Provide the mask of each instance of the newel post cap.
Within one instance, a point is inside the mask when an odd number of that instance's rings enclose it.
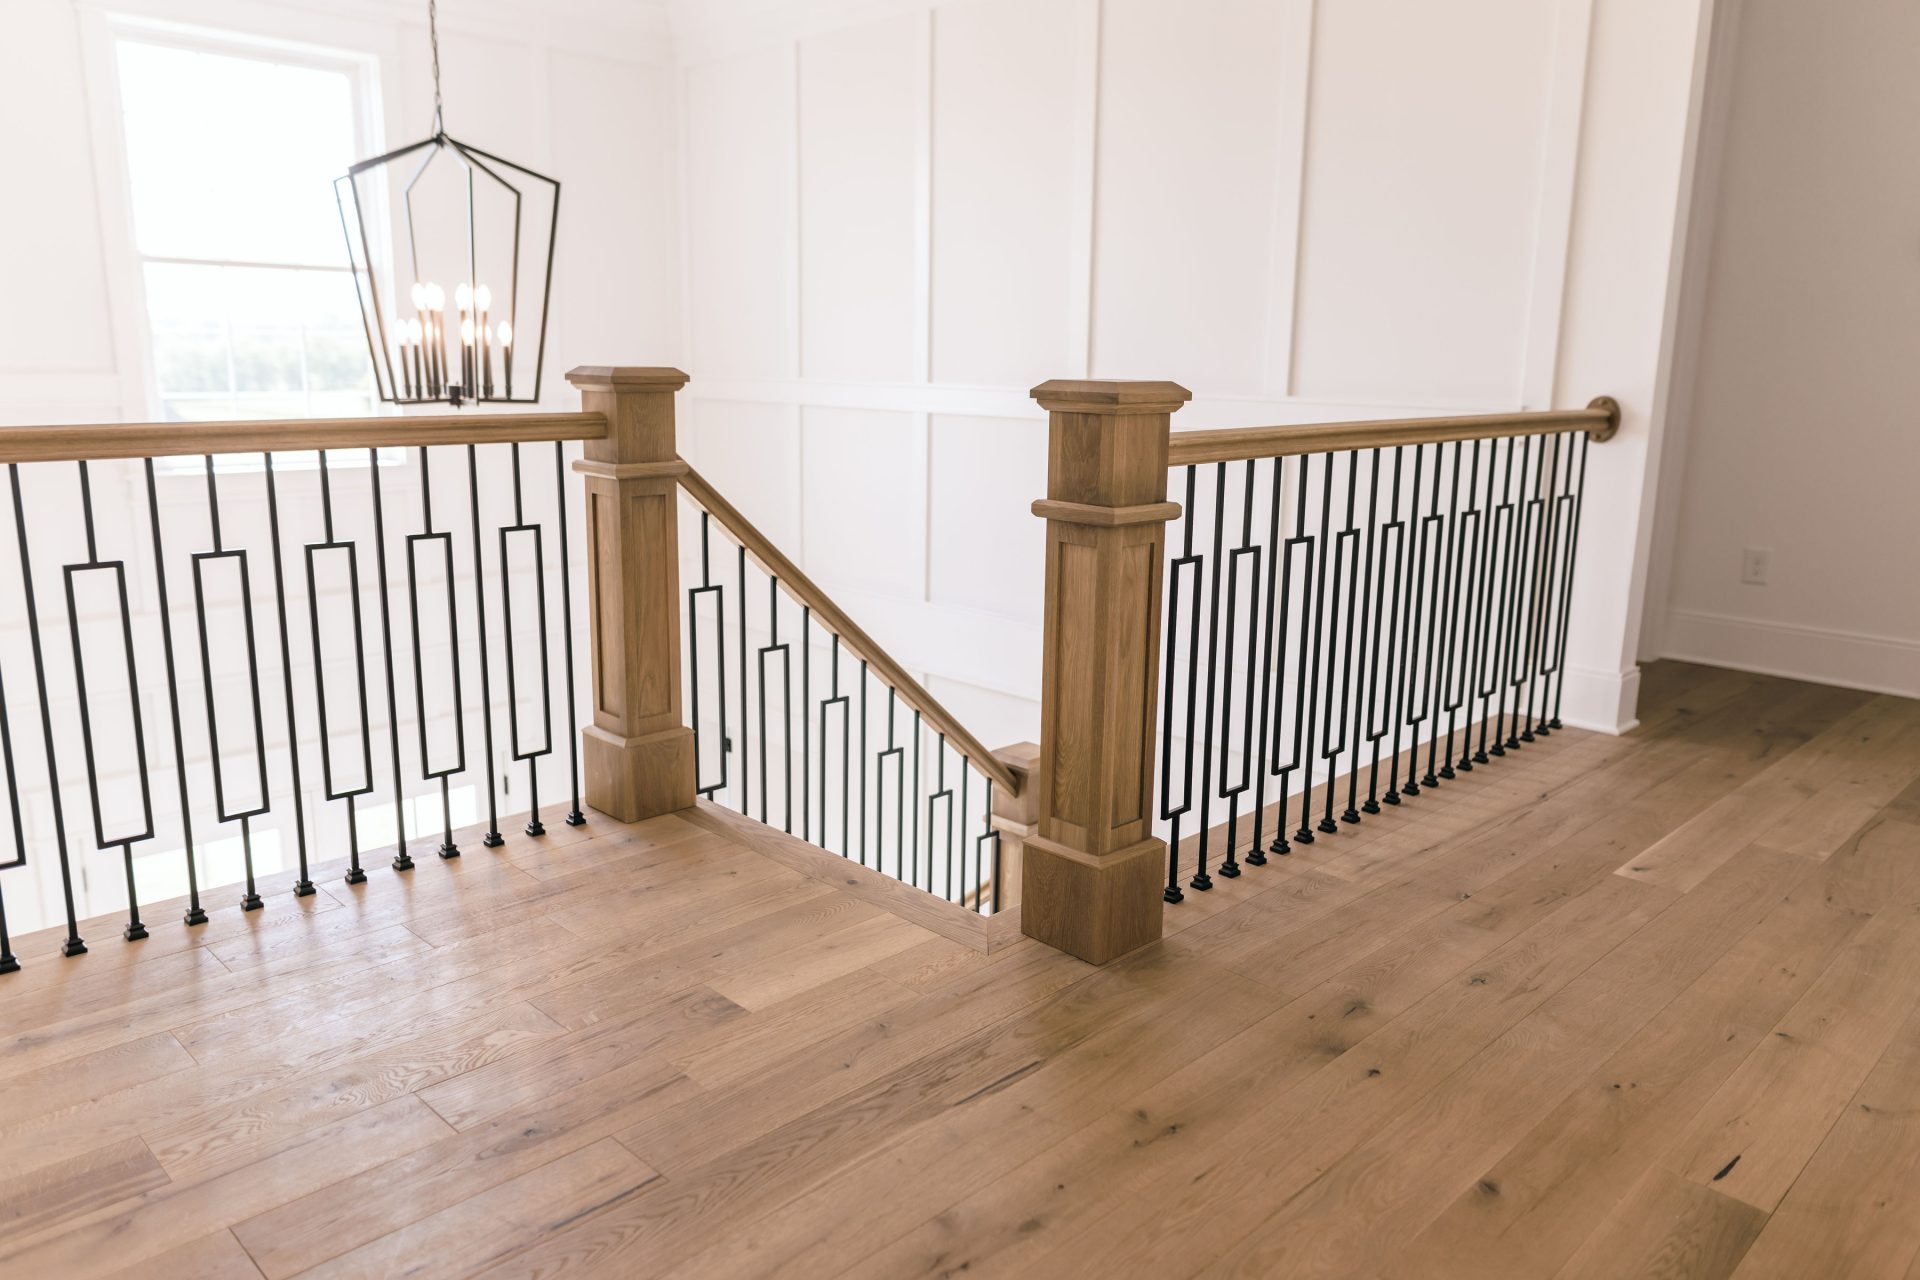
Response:
[[[689,375],[673,367],[609,366],[579,366],[568,372],[567,379],[575,388],[599,390],[656,389],[678,390],[689,382]]]
[[[1042,407],[1051,411],[1086,414],[1127,415],[1175,412],[1191,399],[1192,393],[1175,382],[1151,380],[1077,380],[1055,379],[1033,388],[1030,394]]]

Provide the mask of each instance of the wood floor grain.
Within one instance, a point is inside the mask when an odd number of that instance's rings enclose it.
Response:
[[[263,913],[217,903],[209,925],[59,960],[57,935],[18,940],[28,968],[0,981],[0,1276],[810,1276],[1711,1277],[1920,1274],[1920,703],[1676,663],[1645,671],[1641,729],[1618,740],[1566,730],[1168,909],[1165,941],[1098,971],[1026,940],[988,952],[704,821],[597,822],[349,888],[333,875],[315,899],[278,894]]]

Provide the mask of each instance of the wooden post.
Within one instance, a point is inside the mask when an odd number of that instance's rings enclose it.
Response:
[[[1047,522],[1038,833],[1025,842],[1021,911],[1024,933],[1095,964],[1104,963],[1161,937],[1166,846],[1152,831],[1163,546],[1166,522],[1180,514],[1179,504],[1166,501],[1170,417],[1191,395],[1174,382],[1052,381],[1034,389],[1033,396],[1050,414],[1047,496],[1032,507]]]
[[[1038,767],[1040,748],[1033,742],[1021,742],[995,751],[993,756],[1009,767],[1021,781],[1022,788],[1017,795],[1001,788],[994,791],[990,824],[999,834],[999,864],[991,897],[999,910],[1007,910],[1021,903],[1025,844],[1038,832]]]
[[[678,456],[674,424],[674,395],[687,381],[687,374],[672,368],[580,367],[567,376],[581,392],[583,410],[605,414],[610,428],[604,440],[589,440],[575,469],[585,474],[585,543],[588,565],[593,723],[583,729],[585,802],[617,820],[631,822],[691,806],[695,799],[695,759],[692,729],[683,723],[678,568],[678,478],[687,468]]]

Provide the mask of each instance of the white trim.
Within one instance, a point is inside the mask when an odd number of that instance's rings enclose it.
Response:
[[[1519,406],[1523,409],[1545,409],[1554,406],[1580,151],[1580,139],[1585,100],[1593,0],[1558,0],[1542,157],[1542,174],[1535,214],[1531,278],[1520,369]]]
[[[1567,726],[1614,735],[1628,733],[1640,723],[1636,714],[1640,681],[1640,668],[1635,667],[1619,672],[1580,667],[1569,664],[1564,674],[1562,687],[1556,696],[1560,704],[1560,719]]]
[[[1279,68],[1275,76],[1282,89],[1279,105],[1273,219],[1271,231],[1264,389],[1269,396],[1293,395],[1299,295],[1298,283],[1305,212],[1316,0],[1286,0],[1280,30]]]
[[[933,284],[932,278],[933,234],[934,43],[933,14],[931,9],[915,17],[914,43],[916,66],[914,90],[913,273],[911,377],[922,384],[931,380]]]
[[[1818,683],[1906,697],[1920,697],[1920,640],[1676,608],[1668,610],[1664,657]]]

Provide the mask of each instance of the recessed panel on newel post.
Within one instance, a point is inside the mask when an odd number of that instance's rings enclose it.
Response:
[[[1165,843],[1152,834],[1154,726],[1159,661],[1161,568],[1166,524],[1181,508],[1165,499],[1170,417],[1191,395],[1171,382],[1054,381],[1035,388],[1034,397],[1050,413],[1048,492],[1032,509],[1048,521],[1038,829],[1023,851],[1022,925],[1026,934],[1095,963],[1103,963],[1160,937]]]
[[[576,469],[584,474],[588,561],[593,723],[582,731],[586,803],[622,821],[633,821],[692,806],[695,794],[693,733],[682,717],[677,490],[687,465],[678,458],[674,424],[674,394],[688,381],[685,373],[670,368],[582,367],[567,376],[581,392],[583,410],[604,414],[610,427],[604,439],[587,441]]]

